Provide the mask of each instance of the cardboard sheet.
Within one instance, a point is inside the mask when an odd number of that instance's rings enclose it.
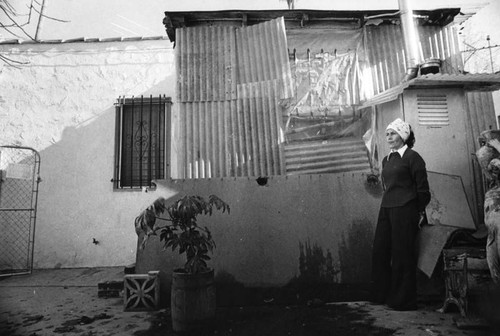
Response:
[[[431,277],[443,248],[454,231],[467,229],[474,233],[476,228],[466,196],[462,181],[459,176],[428,172],[428,178],[432,195],[430,203],[426,209],[429,225],[425,226],[420,230],[418,238],[419,255],[418,260],[418,268],[424,272],[428,277]]]
[[[440,254],[448,239],[453,233],[453,232],[461,229],[456,227],[436,225],[429,225],[423,227],[420,231],[417,240],[418,249],[419,253],[417,265],[420,270],[430,278],[437,264]]]
[[[428,179],[431,191],[431,199],[430,203],[427,207],[427,215],[429,224],[436,225],[443,225],[475,230],[476,228],[472,215],[471,209],[467,200],[462,180],[460,176],[432,172],[428,172]]]

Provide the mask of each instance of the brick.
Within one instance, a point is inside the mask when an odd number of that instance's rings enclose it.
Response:
[[[98,283],[98,297],[105,298],[120,297],[124,287],[124,282],[122,281],[105,281],[107,282],[102,282]]]

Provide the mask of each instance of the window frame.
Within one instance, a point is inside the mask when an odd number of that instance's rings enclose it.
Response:
[[[164,95],[154,96],[151,95],[147,97],[141,96],[128,98],[120,96],[115,103],[115,148],[113,184],[114,191],[128,190],[129,191],[140,191],[145,188],[150,190],[157,188],[153,181],[159,178],[153,177],[149,181],[144,171],[139,179],[142,182],[138,185],[134,185],[133,180],[134,175],[130,179],[130,183],[122,184],[121,172],[124,165],[122,154],[124,143],[124,131],[123,133],[125,106],[133,107],[139,105],[147,111],[154,105],[164,105],[163,109],[159,108],[156,113],[164,113],[164,122],[163,129],[164,135],[162,140],[164,145],[163,150],[159,149],[159,155],[163,155],[164,166],[162,170],[163,176],[159,179],[167,179],[170,175],[171,160],[170,156],[171,134],[171,108],[172,102],[171,98]]]

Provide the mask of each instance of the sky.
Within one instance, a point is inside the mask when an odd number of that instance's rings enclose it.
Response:
[[[45,15],[55,19],[43,18],[39,30],[39,39],[47,40],[56,39],[122,37],[153,36],[166,35],[162,21],[165,11],[193,11],[241,9],[252,10],[275,9],[288,9],[286,0],[144,0],[140,1],[122,0],[45,0]],[[398,0],[296,0],[295,9],[350,10],[398,9]],[[461,4],[484,4],[488,2],[497,0],[409,0],[414,9],[430,9],[452,7],[461,7]],[[19,14],[18,18],[22,23],[26,22],[29,6],[35,0],[7,0],[16,10]],[[22,28],[33,37],[38,21],[37,12],[33,12],[30,23]],[[0,29],[0,39],[17,38],[9,33]],[[19,31],[17,39],[30,39]],[[9,20],[0,15],[0,22],[4,24]],[[36,0],[39,4],[43,0]]]

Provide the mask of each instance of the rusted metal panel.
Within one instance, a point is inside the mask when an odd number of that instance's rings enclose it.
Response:
[[[183,102],[214,101],[234,99],[236,81],[235,46],[235,27],[222,26],[210,27],[199,27],[179,28],[176,33],[178,37],[177,50],[178,78],[178,101]]]

